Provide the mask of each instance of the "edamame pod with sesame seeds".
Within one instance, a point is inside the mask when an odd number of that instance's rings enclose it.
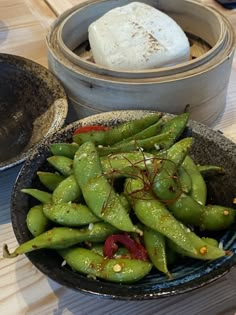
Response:
[[[72,227],[80,226],[101,221],[102,220],[97,217],[96,217],[86,205],[74,203],[65,203],[59,202],[61,203],[52,203],[44,204],[43,207],[43,212],[46,217],[51,221],[54,222],[63,226],[67,226]]]
[[[113,146],[120,146],[120,145],[130,141],[131,140],[137,140],[149,138],[154,136],[160,133],[161,129],[165,123],[166,122],[166,118],[162,117],[162,118],[152,125],[144,129],[132,136],[128,138],[126,138],[121,141],[114,144]]]
[[[44,203],[51,202],[52,198],[52,194],[48,192],[39,189],[33,188],[23,188],[25,189],[21,189],[21,192],[25,193],[33,197],[42,203]]]
[[[49,191],[54,191],[54,190],[65,177],[57,173],[48,172],[42,171],[38,171],[37,174],[40,181]]]
[[[190,156],[188,155],[187,155],[184,160],[182,164],[182,166],[188,173],[190,175],[192,184],[191,189],[189,193],[192,198],[202,205],[206,205],[207,193],[207,189],[206,184],[202,175],[197,166]]]
[[[16,248],[14,252],[10,253],[8,249],[7,245],[4,245],[3,252],[3,256],[7,258],[13,258],[19,255],[27,253],[33,251],[41,249],[64,249],[85,241],[92,242],[100,242],[104,241],[110,235],[117,232],[117,229],[110,225],[104,222],[99,222],[93,224],[92,228],[88,226],[84,228],[78,229],[66,227],[55,227],[28,241],[22,244]]]
[[[55,203],[60,203],[60,202],[64,203],[68,202],[72,202],[79,199],[81,196],[82,195],[81,190],[73,174],[69,176],[62,181],[61,182],[52,193],[52,201]]]
[[[135,259],[121,258],[110,259],[106,258],[91,250],[84,248],[78,247],[76,248],[71,248],[59,251],[58,252],[72,269],[77,271],[83,274],[103,279],[109,281],[120,283],[133,283],[143,278],[151,271],[152,265],[150,262]]]
[[[165,145],[166,145],[166,149],[170,148],[179,138],[183,133],[183,132],[187,125],[189,118],[189,113],[185,113],[175,116],[167,121],[164,125],[161,131],[161,133],[166,133],[167,131],[170,135],[169,140]]]
[[[67,158],[69,157],[61,156],[54,155],[47,158],[48,163],[52,166],[63,175],[65,176],[69,176],[69,175],[73,174],[73,168],[72,170],[73,163],[73,159]]]
[[[235,222],[236,214],[236,210],[231,208],[218,205],[208,205],[204,207],[204,209],[203,216],[201,221],[200,228],[202,230],[215,231],[224,230],[228,228]]]
[[[183,228],[181,223],[176,220],[175,218],[166,208],[160,201],[158,201],[152,193],[144,188],[144,184],[141,180],[137,179],[127,179],[125,183],[125,193],[130,201],[133,207],[135,213],[140,222],[146,226],[158,232],[171,239],[183,249],[188,249],[188,251],[196,254],[196,250],[192,244],[186,232]]]
[[[166,132],[166,133],[159,134],[149,138],[141,139],[134,140],[136,139],[134,139],[116,146],[98,146],[97,149],[100,157],[101,156],[106,156],[110,154],[125,152],[127,152],[136,151],[140,149],[148,151],[154,149],[158,144],[159,149],[163,149],[166,148],[166,143],[169,142],[170,137],[170,133]]]
[[[123,206],[117,194],[112,186],[102,173],[102,169],[99,156],[95,146],[92,142],[86,142],[80,146],[75,155],[73,167],[75,177],[81,189],[82,193],[87,205],[96,216],[112,225],[121,231],[142,233],[132,222],[126,210]]]
[[[178,245],[171,240],[167,241],[169,246],[178,253],[187,256],[197,259],[204,260],[214,260],[223,257],[227,254],[227,252],[220,248],[216,246],[210,244],[210,242],[205,239],[198,236],[192,231],[190,229],[183,225],[183,228],[186,232],[193,245],[197,250],[197,252],[195,253],[189,252],[189,251],[179,247]]]
[[[149,228],[145,227],[144,232],[144,243],[149,257],[155,267],[169,278],[171,278],[171,275],[168,269],[167,263],[166,246],[166,239],[163,234],[160,233]]]
[[[50,226],[50,222],[48,218],[44,215],[43,210],[43,204],[39,204],[41,205],[32,206],[27,214],[26,221],[27,227],[33,236],[35,237],[41,234],[46,231],[49,227]]]
[[[163,159],[159,172],[157,173],[154,172],[152,188],[156,196],[161,200],[166,201],[164,200],[171,201],[176,199],[180,196],[182,189],[181,191],[181,186],[179,180],[173,178],[177,173],[178,168],[182,163],[189,151],[191,147],[193,140],[192,138],[185,138],[175,143],[171,148],[166,151],[166,158]]]
[[[185,224],[189,224],[191,225],[200,227],[201,230],[207,230],[212,231],[223,230],[229,228],[235,221],[235,210],[231,208],[217,205],[211,205],[203,206],[190,196],[186,194],[182,193],[180,197],[175,201],[167,205],[168,208],[171,212],[176,218],[176,219]]]
[[[189,193],[191,191],[192,185],[191,178],[186,170],[181,166],[180,166],[177,171],[177,175],[180,183],[181,189],[184,193]]]
[[[161,113],[150,113],[150,115],[143,117],[139,119],[129,121],[118,125],[105,131],[94,131],[83,133],[79,133],[73,136],[73,141],[79,144],[91,141],[96,145],[112,145],[124,139],[134,135],[145,128],[157,122],[161,118]]]
[[[106,156],[100,158],[102,169],[104,175],[109,178],[124,177],[131,177],[136,175],[138,170],[147,170],[148,165],[155,163],[159,163],[160,159],[152,154],[141,151],[136,151],[134,152],[128,152],[113,154]]]
[[[52,143],[50,146],[50,150],[53,155],[60,156],[64,156],[73,159],[74,155],[77,150],[79,146],[77,143]]]

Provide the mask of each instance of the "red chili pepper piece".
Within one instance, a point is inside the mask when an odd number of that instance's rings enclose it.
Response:
[[[80,133],[85,133],[93,131],[106,131],[110,129],[109,127],[97,125],[93,125],[95,126],[85,126],[77,128],[74,132],[73,135]]]
[[[128,249],[130,253],[130,257],[133,259],[137,259],[142,260],[147,262],[148,258],[147,252],[144,246],[140,243],[131,238],[128,234],[113,234],[115,235],[110,235],[106,240],[104,244],[104,255],[108,257],[108,258],[112,258],[117,251],[118,247],[117,243],[121,243],[123,245]]]

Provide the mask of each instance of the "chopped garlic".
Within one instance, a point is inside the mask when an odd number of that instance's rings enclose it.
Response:
[[[92,230],[94,226],[93,223],[90,223],[88,227],[88,230]]]
[[[67,263],[65,259],[61,264],[61,267],[65,266]]]
[[[155,149],[158,151],[160,150],[160,145],[156,144],[154,144]]]

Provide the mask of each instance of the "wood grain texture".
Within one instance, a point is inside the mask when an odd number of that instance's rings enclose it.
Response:
[[[68,9],[69,9],[74,5],[68,0],[61,1],[53,0],[45,0],[45,1],[49,6],[55,14],[56,15],[58,16]]]
[[[84,295],[61,286],[47,278],[32,265],[25,256],[10,260],[0,259],[0,315],[23,315],[27,314],[34,315],[100,315],[104,314],[119,315],[123,314],[150,315],[154,314],[161,315],[232,315],[236,314],[236,269],[214,283],[191,293],[175,297],[152,301],[129,302],[125,301],[112,301]],[[45,2],[40,0],[0,0],[0,52],[16,54],[29,58],[47,67],[47,60],[45,38],[48,27],[55,18],[55,14]],[[11,192],[20,167],[18,166],[0,173],[0,245],[7,243],[12,250],[18,245],[12,229],[10,218],[10,202]],[[231,76],[229,84],[226,108],[222,116],[218,118],[213,127],[222,131],[228,137],[236,141],[236,59],[234,59]],[[210,5],[214,5],[227,15],[232,24],[236,27],[236,12],[223,9],[213,1],[203,1]],[[80,1],[74,0],[66,0],[74,5]],[[56,0],[53,2],[63,4],[64,0]],[[0,256],[2,256],[2,249],[0,249]]]
[[[1,0],[0,7],[0,49],[1,53],[9,53],[19,55],[33,60],[47,67],[47,60],[45,38],[48,27],[55,18],[54,14],[44,2],[39,0],[26,1],[22,0],[15,1]]]

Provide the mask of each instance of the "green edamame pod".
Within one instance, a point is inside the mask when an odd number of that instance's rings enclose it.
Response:
[[[161,119],[157,121],[157,122],[150,126],[135,134],[130,137],[126,138],[121,141],[114,144],[114,148],[116,146],[119,146],[124,143],[133,140],[138,140],[149,138],[154,136],[160,133],[161,129],[166,121],[165,119],[161,118]]]
[[[151,229],[146,228],[145,227],[143,237],[144,235],[144,243],[150,259],[154,266],[160,271],[165,274],[170,278],[171,276],[167,266],[166,246],[165,245],[165,236],[160,233]]]
[[[79,146],[77,143],[54,143],[50,145],[50,151],[51,151],[53,155],[60,156],[64,156],[73,159],[74,155],[77,150]]]
[[[213,238],[207,237],[202,237],[201,239],[208,244],[213,245],[211,246],[219,247],[219,244],[217,240]]]
[[[73,164],[73,159],[67,158],[69,157],[61,156],[51,156],[47,158],[47,160],[51,166],[52,165],[57,171],[59,171],[62,175],[67,176],[71,175],[73,172],[72,166]]]
[[[133,151],[138,150],[142,147],[142,150],[148,151],[155,148],[158,144],[159,149],[165,148],[166,146],[166,142],[169,142],[170,134],[171,133],[165,133],[159,134],[157,135],[149,138],[143,139],[132,140],[128,142],[125,142],[119,145],[115,146],[98,146],[97,151],[98,149],[99,156],[108,156],[106,155],[124,152],[129,152]]]
[[[154,179],[152,188],[155,194],[159,199],[164,200],[175,200],[181,193],[181,188],[179,183],[173,179],[173,176],[176,175],[179,165],[181,165],[187,154],[192,144],[192,138],[184,138],[173,145],[167,152],[166,159],[163,160],[160,171],[156,175],[154,171]]]
[[[25,193],[33,197],[39,201],[43,203],[46,203],[51,202],[52,198],[52,194],[45,191],[39,190],[40,189],[30,188],[24,188],[26,189],[21,189],[21,192]]]
[[[50,221],[48,219],[44,214],[43,211],[43,206],[42,204],[31,207],[28,213],[27,212],[26,222],[28,229],[31,233],[33,236],[37,236],[41,234],[46,231],[49,226]]]
[[[229,228],[235,221],[235,210],[231,208],[225,207],[218,205],[209,205],[204,207],[204,211],[202,215],[200,227],[203,230],[215,231],[219,230],[223,230]]]
[[[197,165],[197,167],[199,171],[202,175],[204,177],[212,176],[217,175],[224,174],[225,172],[224,168],[220,166],[212,165]]]
[[[175,174],[177,169],[183,162],[185,160],[188,153],[191,147],[193,142],[193,138],[189,137],[181,140],[175,143],[172,147],[167,150],[167,153],[164,167],[166,168],[169,174],[173,175]]]
[[[188,224],[199,227],[203,230],[207,230],[212,231],[222,230],[227,228],[234,223],[235,219],[235,210],[230,208],[216,205],[211,205],[203,206],[200,204],[190,196],[183,193],[178,199],[172,203],[167,205],[168,208],[176,218],[185,224]]]
[[[134,226],[127,212],[119,198],[119,197],[115,192],[112,187],[105,178],[102,176],[91,179],[84,187],[81,186],[84,198],[89,207],[96,216],[105,221],[109,223],[118,229],[128,232],[136,232],[140,233],[140,230]]]
[[[151,263],[144,261],[132,259],[119,258],[113,259],[108,259],[90,250],[83,248],[78,247],[59,251],[59,253],[67,263],[70,266],[75,270],[81,273],[114,282],[123,283],[132,283],[137,281],[141,279],[147,275],[150,271],[152,267]]]
[[[182,164],[182,167],[187,171],[191,178],[192,186],[190,193],[193,199],[194,199],[199,203],[202,205],[205,205],[207,196],[207,189],[206,184],[197,166],[190,156],[186,156]]]
[[[177,219],[183,223],[192,225],[196,226],[200,226],[204,211],[204,207],[201,205],[189,195],[182,193],[177,200],[167,205],[168,208],[172,213],[175,217]]]
[[[101,221],[100,219],[95,216],[87,206],[81,204],[71,203],[56,203],[58,204],[52,203],[54,204],[45,204],[43,207],[43,212],[46,217],[53,222],[57,223],[61,225],[75,227],[97,222]]]
[[[188,235],[181,225],[171,214],[162,203],[155,198],[150,191],[145,190],[143,182],[138,179],[127,179],[125,183],[125,193],[130,200],[136,215],[141,222],[148,227],[162,234],[171,239],[180,246],[184,248],[188,248],[190,252],[196,253],[196,251],[188,237]]]
[[[67,202],[72,202],[79,199],[81,196],[82,195],[81,190],[74,176],[75,175],[70,175],[61,182],[53,192],[52,195],[52,199],[54,203],[58,203],[62,202],[66,203]]]
[[[193,245],[197,250],[197,253],[191,253],[178,246],[171,241],[169,239],[168,242],[169,246],[178,253],[183,255],[202,260],[212,260],[220,258],[226,255],[226,252],[222,249],[218,247],[211,245],[208,240],[207,242],[205,239],[202,239],[189,229],[185,226],[183,226],[183,227],[188,234],[191,241]]]
[[[38,170],[37,174],[41,183],[45,186],[48,190],[53,191],[65,177],[59,174],[55,173],[39,171]]]
[[[148,165],[155,162],[160,160],[153,155],[145,152],[137,151],[135,152],[129,152],[113,154],[108,156],[101,157],[100,159],[102,167],[103,174],[107,177],[132,177],[132,175],[136,175],[138,170],[146,170]]]
[[[109,223],[122,231],[133,232],[140,232],[138,228],[134,226],[125,208],[123,207],[118,195],[108,181],[103,175],[100,160],[94,144],[91,142],[86,142],[80,146],[75,155],[73,168],[74,170],[75,177],[82,191],[82,193],[87,205],[96,216]]]
[[[182,191],[187,194],[191,191],[192,185],[191,178],[188,173],[184,168],[180,166],[178,169],[177,174],[180,184]]]
[[[52,249],[62,249],[67,248],[71,246],[85,241],[98,242],[102,242],[110,235],[117,232],[115,228],[108,224],[103,222],[99,223],[94,223],[92,228],[88,227],[81,229],[76,229],[65,227],[56,227],[52,229],[47,231],[40,235],[24,243],[17,247],[13,253],[9,253],[7,246],[8,245],[4,245],[3,252],[3,256],[7,258],[12,258],[17,256],[23,254],[36,250],[45,248]]]
[[[73,141],[79,144],[84,143],[88,141],[92,141],[96,145],[112,145],[126,138],[134,135],[145,128],[153,124],[158,121],[161,115],[160,113],[154,113],[149,115],[142,118],[127,122],[116,126],[106,131],[93,131],[84,133],[80,133],[73,136]]]
[[[184,130],[187,125],[189,118],[189,113],[184,113],[179,115],[178,115],[168,120],[164,125],[161,131],[161,133],[171,132],[170,133],[171,135],[168,142],[166,144],[166,149],[170,148],[178,139],[180,137]]]
[[[114,258],[122,258],[120,257],[126,258],[130,258],[130,253],[126,247],[119,246],[119,247],[115,254],[114,253]],[[93,243],[91,247],[89,247],[89,249],[102,256],[104,256],[103,247],[104,249],[104,244],[102,243]]]
[[[103,250],[104,244],[102,243],[93,243],[93,245],[92,243],[90,247],[89,245],[89,249],[94,252],[102,256],[104,256]]]

